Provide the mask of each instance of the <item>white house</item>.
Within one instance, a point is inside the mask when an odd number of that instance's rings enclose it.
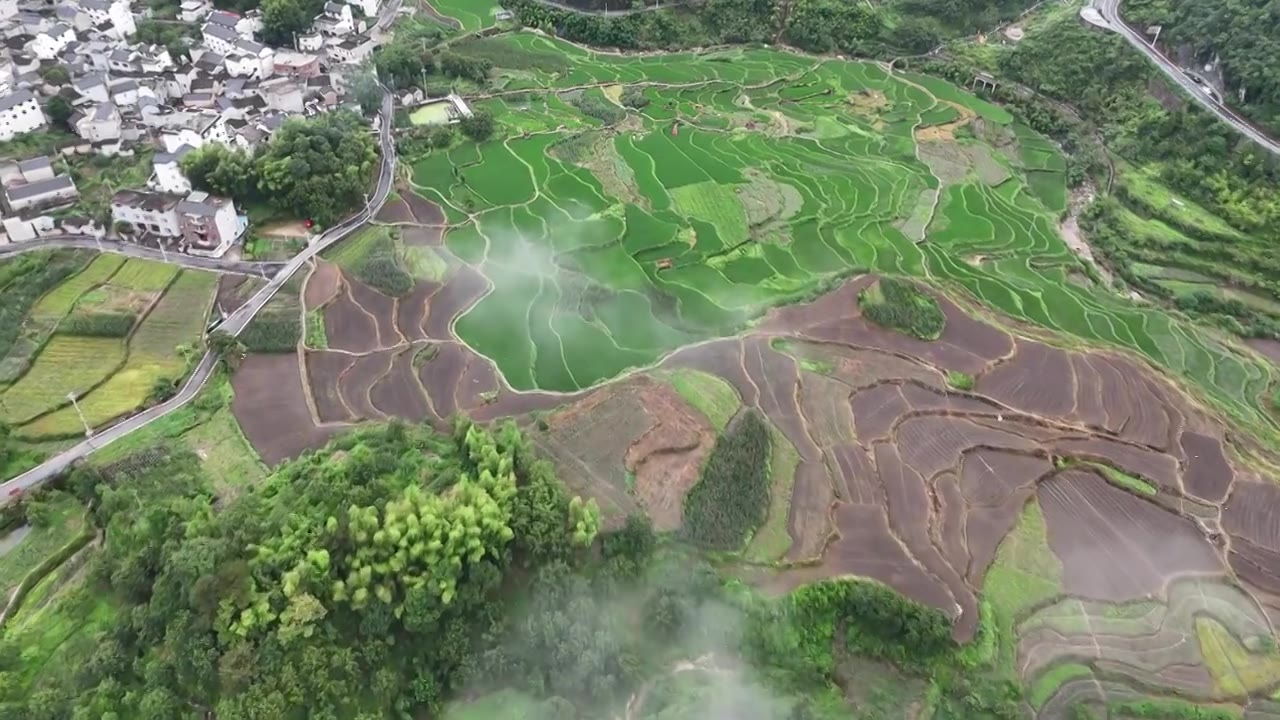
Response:
[[[157,191],[172,194],[179,194],[184,195],[192,191],[192,186],[181,167],[181,159],[187,154],[196,149],[189,145],[183,145],[174,152],[170,153],[156,153],[153,157],[153,174],[147,185]]]
[[[71,123],[77,135],[86,140],[94,143],[120,139],[122,133],[121,116],[116,106],[110,102],[102,102],[83,112],[77,112],[72,116]]]
[[[232,27],[210,21],[206,23],[202,30],[203,42],[206,48],[221,55],[225,55],[232,51],[240,37]]]
[[[376,18],[379,10],[379,4],[378,0],[347,0],[348,3],[360,9],[367,18]]]
[[[165,130],[159,137],[167,153],[177,153],[184,147],[199,148],[203,146],[204,139],[200,130],[184,126],[184,128]]]
[[[88,16],[93,26],[101,27],[110,22],[110,27],[103,30],[106,34],[118,40],[122,40],[136,33],[136,26],[129,0],[78,0],[77,4],[82,13]]]
[[[113,224],[126,223],[138,233],[148,233],[168,237],[177,237],[180,233],[177,214],[175,210],[178,201],[177,197],[147,191],[131,190],[123,190],[116,193],[111,199],[111,208]]]
[[[96,103],[107,102],[110,96],[105,73],[90,73],[74,80],[73,87],[82,97]]]
[[[325,3],[323,11],[315,19],[313,26],[315,30],[324,34],[334,36],[342,36],[354,32],[355,26],[350,6],[331,0]]]
[[[184,0],[179,5],[178,19],[187,23],[195,23],[201,20],[210,14],[212,10],[212,4],[204,0]]]
[[[56,229],[54,219],[50,216],[38,214],[34,216],[8,216],[3,219],[3,226],[10,242],[23,242],[54,233]]]
[[[304,99],[302,87],[295,79],[284,77],[276,77],[261,83],[259,87],[260,93],[268,108],[288,113],[302,113],[304,105]]]
[[[255,41],[241,39],[237,42],[234,50],[226,55],[224,59],[224,65],[230,77],[259,78],[269,77],[275,70],[275,50]]]
[[[229,198],[213,196],[201,191],[194,191],[177,204],[176,211],[185,249],[191,254],[212,257],[221,257],[240,236],[244,229],[235,210],[234,202]]]
[[[185,197],[148,191],[125,190],[116,193],[112,198],[111,207],[113,223],[126,223],[138,232],[173,238],[181,238],[183,247],[193,254],[218,257],[226,252],[244,230],[231,199],[213,196],[201,191],[192,191]]]
[[[45,125],[46,119],[34,95],[29,90],[18,90],[0,98],[0,141],[8,141],[19,135],[36,130]]]
[[[0,94],[8,93],[13,89],[16,76],[16,68],[14,63],[10,57],[6,55],[0,55]]]
[[[111,101],[118,105],[128,107],[136,105],[138,101],[140,85],[136,80],[130,79],[126,79],[118,82],[112,83],[109,89]]]
[[[38,34],[29,46],[32,53],[40,60],[54,60],[68,45],[76,40],[76,34],[70,26],[59,23]]]
[[[16,184],[6,187],[4,191],[4,204],[9,211],[15,213],[37,207],[49,207],[68,203],[78,198],[79,193],[69,175],[60,175],[47,179],[33,182]]]
[[[5,184],[32,183],[53,179],[56,173],[48,156],[40,156],[40,157],[19,161],[16,166],[17,173],[15,177],[7,178]]]
[[[329,46],[328,52],[331,59],[344,63],[357,64],[367,61],[372,55],[376,45],[370,38],[362,36],[347,38],[340,42]]]
[[[317,32],[310,32],[297,36],[297,41],[298,49],[304,52],[316,52],[322,49],[324,45],[324,36]]]

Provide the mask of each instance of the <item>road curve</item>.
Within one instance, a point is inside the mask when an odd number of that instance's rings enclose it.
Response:
[[[293,275],[315,256],[348,235],[375,216],[389,195],[393,184],[396,155],[392,137],[393,107],[391,92],[384,90],[383,104],[380,116],[379,140],[382,154],[376,186],[364,208],[358,213],[322,233],[303,251],[283,265],[263,288],[221,322],[218,329],[238,336],[252,319]],[[185,384],[173,398],[101,431],[25,473],[0,484],[0,506],[6,505],[19,495],[67,470],[77,461],[181,407],[193,399],[212,375],[217,365],[217,358],[208,351],[202,358]]]
[[[0,246],[0,259],[39,250],[76,248],[93,250],[177,265],[182,267],[216,272],[266,277],[278,271],[286,263],[282,262],[258,262],[200,257],[178,252],[163,252],[158,249],[110,239],[100,239],[90,235],[59,234]]]
[[[1164,74],[1184,89],[1187,94],[1225,123],[1274,155],[1280,156],[1280,144],[1230,108],[1214,101],[1173,62],[1157,49],[1148,44],[1144,37],[1125,22],[1120,14],[1120,0],[1091,0],[1091,4],[1105,19],[1107,28],[1118,33],[1160,68]]]

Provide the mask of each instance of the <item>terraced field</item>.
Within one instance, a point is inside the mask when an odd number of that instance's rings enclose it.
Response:
[[[185,373],[191,353],[197,349],[217,280],[213,274],[197,271],[180,271],[171,265],[102,254],[83,270],[51,290],[34,305],[27,322],[33,326],[48,327],[42,345],[33,350],[27,369],[0,393],[0,414],[19,436],[32,439],[67,437],[83,433],[83,423],[68,399],[74,393],[86,421],[94,428],[128,413],[154,397],[162,380],[173,384]],[[78,318],[99,318],[111,316],[125,317],[125,325],[107,333],[72,322]]]
[[[1273,626],[1280,607],[1280,542],[1275,419],[1261,399],[1277,370],[1245,348],[1176,316],[1119,298],[1090,283],[1057,228],[1069,206],[1063,157],[1004,110],[932,78],[889,73],[880,65],[803,57],[770,50],[718,51],[701,55],[623,56],[594,53],[531,34],[507,34],[455,46],[459,52],[507,59],[498,91],[478,102],[498,115],[506,135],[413,158],[413,182],[377,218],[399,232],[403,249],[424,248],[440,261],[403,292],[381,292],[362,279],[362,244],[319,262],[300,295],[309,329],[299,352],[251,356],[234,378],[236,417],[267,463],[293,455],[358,422],[396,417],[445,425],[455,412],[478,419],[519,416],[573,491],[595,498],[610,525],[639,510],[666,532],[685,528],[685,502],[717,441],[747,408],[760,413],[770,434],[768,514],[727,561],[763,591],[782,592],[831,576],[868,576],[947,614],[974,667],[1023,684],[1038,718],[1187,716],[1188,703],[1212,704],[1230,717],[1269,717],[1280,677]],[[935,340],[920,340],[864,318],[859,298],[882,276],[916,278],[946,319]],[[585,91],[604,98],[646,97],[609,127],[576,109]]]

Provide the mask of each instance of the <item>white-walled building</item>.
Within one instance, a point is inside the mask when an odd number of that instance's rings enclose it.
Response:
[[[120,139],[122,132],[122,118],[115,104],[107,102],[97,104],[83,112],[79,111],[72,116],[71,123],[77,135],[87,141],[96,143]]]
[[[191,192],[192,188],[191,184],[181,167],[181,159],[196,149],[189,145],[183,145],[174,152],[156,153],[153,158],[153,174],[147,185],[152,189],[164,193],[184,195]]]
[[[74,80],[72,86],[82,97],[96,103],[110,101],[110,94],[105,73],[90,73]]]
[[[317,52],[323,48],[324,44],[324,36],[317,32],[310,32],[296,36],[298,49],[304,52]]]
[[[212,10],[212,4],[206,0],[183,0],[179,6],[178,19],[184,22],[191,23],[196,23],[208,16]]]
[[[378,15],[379,9],[379,4],[378,0],[347,0],[348,3],[356,7],[360,8],[366,17],[372,19]]]
[[[325,3],[322,13],[316,17],[312,27],[317,31],[330,36],[341,36],[349,34],[355,31],[355,25],[350,5],[331,0]]]
[[[19,135],[36,130],[45,125],[46,119],[34,95],[29,90],[18,90],[0,98],[0,141],[8,141]]]
[[[171,238],[181,238],[182,247],[192,254],[214,257],[223,255],[240,236],[244,230],[231,199],[213,196],[201,191],[190,192],[186,197],[148,191],[124,190],[113,195],[111,206],[113,223],[127,223],[137,233],[145,233]]]
[[[329,45],[328,52],[330,58],[342,63],[359,64],[368,60],[372,55],[375,45],[371,38],[361,36],[347,38],[338,43]]]
[[[39,33],[32,41],[29,47],[32,53],[40,60],[53,60],[71,43],[76,40],[76,34],[70,26],[62,23],[58,23]]]
[[[168,237],[176,237],[180,235],[177,215],[175,209],[179,199],[173,196],[146,191],[130,190],[121,190],[112,197],[111,206],[113,224],[126,223],[133,228],[135,233],[148,233]]]
[[[212,257],[221,257],[240,236],[244,229],[235,210],[234,202],[229,198],[216,197],[201,191],[194,191],[177,204],[176,211],[185,248],[190,254]]]
[[[69,175],[60,175],[46,179],[10,185],[4,189],[4,205],[9,212],[16,213],[38,207],[49,207],[70,203],[79,197],[79,193]]]
[[[210,21],[202,28],[203,42],[206,48],[220,55],[225,55],[231,52],[241,38],[232,27]]]

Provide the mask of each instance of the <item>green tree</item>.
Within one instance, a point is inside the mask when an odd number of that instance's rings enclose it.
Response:
[[[184,173],[196,188],[244,202],[252,200],[256,193],[257,172],[253,158],[247,154],[212,142],[183,156],[181,163]]]
[[[258,159],[258,188],[274,205],[299,217],[309,218],[326,225],[361,205],[372,178],[372,172],[377,156],[376,145],[366,122],[355,113],[340,111],[305,119],[292,119],[277,131]]]
[[[66,99],[60,95],[54,95],[49,101],[46,107],[46,113],[53,124],[69,129],[69,120],[74,113],[74,109]]]
[[[261,38],[264,43],[281,46],[292,46],[294,34],[308,30],[316,13],[313,3],[308,3],[303,0],[261,0],[262,23]]]
[[[477,142],[482,142],[492,137],[496,130],[497,125],[496,121],[488,110],[481,108],[476,108],[470,116],[464,118],[459,122],[459,126],[464,135]]]
[[[237,368],[247,352],[245,347],[238,338],[222,330],[216,330],[208,336],[208,347],[228,368],[233,369]]]
[[[53,85],[58,86],[64,85],[70,82],[70,74],[64,66],[60,65],[52,65],[42,69],[39,72],[40,77],[46,82]]]
[[[360,106],[365,115],[370,116],[378,112],[381,108],[383,95],[383,91],[372,69],[365,67],[353,75],[350,81],[350,91],[353,97]]]

